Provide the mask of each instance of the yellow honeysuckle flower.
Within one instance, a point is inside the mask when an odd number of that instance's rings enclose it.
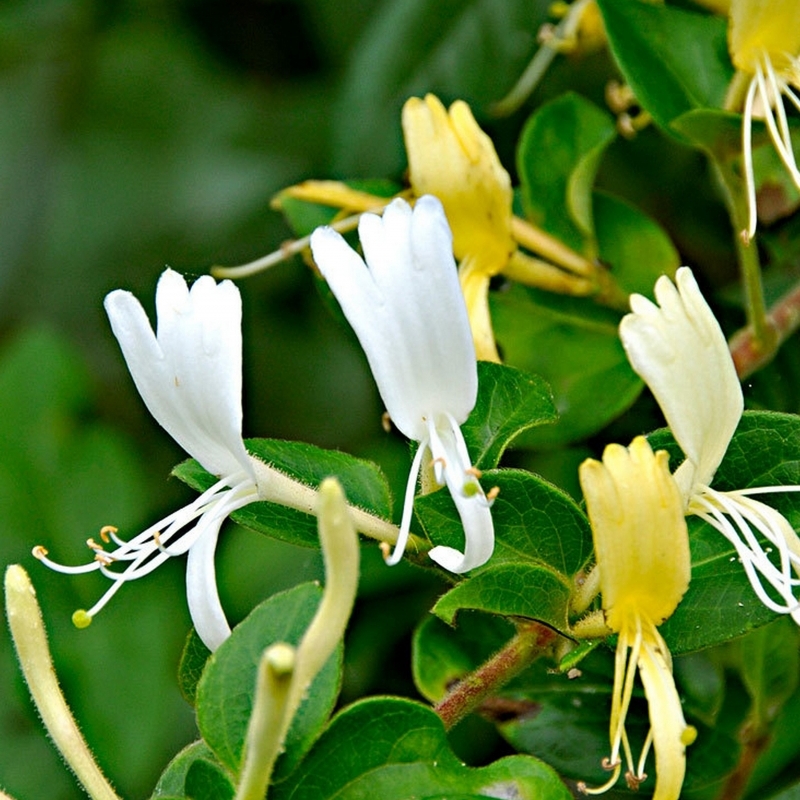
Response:
[[[754,118],[763,117],[774,147],[796,187],[800,190],[800,172],[793,152],[790,129],[784,104],[784,97],[800,111],[800,98],[790,86],[800,87],[800,4],[795,0],[731,0],[728,37],[731,58],[738,71],[737,78],[749,80],[744,102],[742,135],[744,167],[748,209],[748,227],[741,233],[747,243],[754,236],[757,225],[756,195],[752,153],[752,123]]]
[[[436,96],[429,94],[423,99],[410,97],[402,110],[402,123],[409,164],[410,182],[415,195],[432,194],[442,200],[453,234],[454,253],[459,261],[459,277],[466,302],[478,359],[499,361],[489,312],[488,297],[490,278],[502,272],[513,272],[515,279],[550,290],[574,294],[588,294],[597,288],[587,277],[592,266],[556,241],[521,220],[514,218],[512,211],[513,196],[510,177],[501,164],[490,138],[477,124],[468,105],[458,99],[447,110]],[[518,251],[517,241],[573,270],[572,274]]]
[[[673,677],[670,653],[657,628],[674,611],[689,586],[691,568],[688,536],[681,493],[669,470],[667,452],[654,453],[645,437],[637,437],[628,448],[613,444],[605,448],[602,462],[590,459],[581,464],[579,475],[592,529],[606,626],[618,634],[610,726],[611,754],[602,764],[613,774],[601,787],[591,788],[579,783],[579,789],[586,794],[599,794],[612,788],[622,772],[622,751],[627,762],[626,781],[634,789],[645,779],[644,766],[651,744],[655,750],[656,772],[655,800],[678,800],[685,773],[685,747],[693,742],[697,731],[686,723]],[[635,763],[625,727],[637,666],[648,702],[651,728],[639,760]]]

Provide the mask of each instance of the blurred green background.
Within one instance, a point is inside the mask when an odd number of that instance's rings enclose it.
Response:
[[[268,202],[277,189],[308,177],[401,176],[404,164],[398,112],[407,96],[433,89],[449,101],[460,95],[480,108],[506,91],[533,51],[545,3],[295,0],[11,0],[0,8],[0,564],[23,563],[38,589],[62,686],[100,761],[124,797],[147,797],[167,760],[195,735],[192,710],[179,694],[174,676],[188,624],[181,558],[120,592],[88,630],[78,631],[69,623],[72,610],[91,605],[104,589],[103,578],[51,574],[29,555],[33,544],[44,544],[57,561],[81,564],[90,553],[83,543],[106,523],[128,536],[188,500],[192,493],[167,475],[183,454],[148,416],[133,387],[102,310],[102,297],[114,287],[130,288],[152,313],[155,282],[166,264],[192,277],[212,265],[241,263],[275,249],[290,233]],[[406,444],[379,429],[380,404],[359,348],[318,299],[306,267],[298,259],[245,282],[245,434],[298,439],[378,458],[395,480],[405,480]],[[437,586],[408,570],[384,571],[370,548],[350,641],[346,699],[369,689],[413,693],[408,670],[408,635]],[[0,786],[20,800],[82,797],[42,731],[15,664],[6,627],[0,635]],[[275,590],[322,575],[318,553],[279,545],[229,525],[219,547],[218,562],[222,596],[233,622]]]
[[[39,592],[64,690],[101,762],[124,797],[147,797],[167,760],[195,735],[192,710],[180,696],[174,676],[188,624],[181,558],[121,591],[88,630],[78,631],[69,623],[73,609],[90,606],[105,587],[99,576],[67,577],[50,573],[30,556],[31,546],[43,543],[55,560],[79,564],[90,555],[83,542],[107,523],[129,536],[192,497],[168,472],[184,455],[149,416],[134,389],[102,310],[102,297],[113,288],[130,288],[151,312],[156,279],[166,264],[192,277],[212,265],[244,263],[277,248],[290,232],[268,203],[276,190],[306,178],[383,177],[401,180],[405,164],[398,114],[407,96],[433,91],[448,102],[463,97],[495,140],[504,164],[513,173],[515,143],[526,116],[542,100],[574,87],[602,106],[604,84],[615,72],[606,53],[556,60],[545,83],[520,112],[505,120],[491,120],[485,111],[508,91],[531,57],[549,0],[10,0],[0,6],[0,561],[24,564]],[[379,460],[395,486],[403,486],[408,463],[405,443],[380,429],[381,407],[360,349],[319,300],[306,265],[297,259],[242,283],[245,325],[245,435],[299,439]],[[618,140],[608,151],[598,182],[643,207],[665,226],[689,263],[703,263],[707,279],[721,283],[734,271],[728,230],[699,154],[678,147],[650,128],[632,142]],[[412,569],[385,570],[374,548],[365,549],[364,580],[349,639],[344,701],[369,690],[414,694],[408,670],[408,635],[440,586]],[[0,785],[19,800],[82,797],[43,734],[14,661],[6,628],[0,635]],[[234,623],[264,596],[322,574],[318,553],[280,545],[229,525],[218,547],[218,571],[224,603]],[[489,732],[464,757],[495,745]],[[696,184],[687,194],[679,176],[691,175]]]

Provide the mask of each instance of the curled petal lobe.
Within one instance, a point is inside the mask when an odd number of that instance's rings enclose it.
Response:
[[[631,296],[632,312],[624,317],[620,325],[620,335],[631,365],[653,392],[676,439],[686,455],[688,464],[681,467],[676,475],[687,502],[694,484],[710,484],[739,421],[743,407],[742,393],[725,338],[711,310],[703,298],[690,270],[684,267],[676,273],[677,286],[664,275],[656,283],[657,305],[638,295]]]
[[[434,463],[443,465],[442,478],[452,497],[462,522],[465,540],[464,554],[453,548],[442,546],[434,547],[429,554],[431,559],[449,571],[458,574],[471,570],[487,562],[493,553],[494,545],[494,530],[490,504],[473,473],[465,442],[459,428],[451,418],[437,428],[431,427],[430,445]]]
[[[686,769],[685,747],[696,739],[696,729],[686,724],[681,704],[672,673],[670,656],[663,639],[654,626],[643,635],[638,661],[638,667],[648,704],[656,766],[656,781],[653,800],[679,800]]]

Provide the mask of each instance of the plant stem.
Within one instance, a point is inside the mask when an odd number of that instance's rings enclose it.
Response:
[[[518,632],[506,645],[475,671],[460,681],[435,707],[435,711],[443,721],[446,729],[450,729],[477,707],[481,702],[499,689],[531,663],[555,640],[557,633],[552,629],[539,622],[532,621],[518,624]]]
[[[800,327],[800,283],[798,283],[769,309],[766,319],[770,329],[776,337],[775,349]],[[758,347],[751,328],[746,327],[734,334],[730,340],[729,345],[738,376],[743,379],[752,374],[770,360],[774,352],[766,353]]]
[[[718,800],[738,800],[744,796],[751,775],[759,757],[769,742],[769,736],[761,734],[748,736],[745,732],[742,751],[735,769],[729,775],[718,796]]]
[[[734,231],[734,240],[744,289],[747,323],[752,332],[752,347],[759,353],[761,358],[767,360],[773,355],[777,347],[777,337],[768,319],[762,284],[760,263],[757,248],[753,242],[746,240],[748,212],[742,181],[734,174],[729,164],[721,162],[712,156],[711,161],[724,197]]]

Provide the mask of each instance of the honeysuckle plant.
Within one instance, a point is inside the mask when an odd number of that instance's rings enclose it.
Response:
[[[150,264],[155,251],[182,268],[166,270],[156,284],[154,323],[131,292],[115,290],[105,298],[106,313],[140,398],[155,418],[153,431],[137,431],[137,440],[162,429],[188,454],[171,474],[197,493],[183,507],[141,530],[136,521],[158,518],[162,479],[149,446],[147,496],[137,492],[143,460],[115,413],[119,397],[131,394],[128,381],[102,394],[102,421],[94,422],[93,392],[106,387],[102,354],[93,351],[94,376],[52,332],[12,342],[0,352],[0,547],[9,548],[5,614],[32,704],[16,690],[0,716],[0,798],[72,797],[61,767],[35,747],[36,707],[53,743],[91,798],[150,796],[161,800],[387,800],[411,797],[570,799],[583,792],[658,800],[792,800],[800,786],[800,370],[792,337],[800,321],[797,214],[797,4],[784,1],[583,0],[546,7],[517,0],[459,4],[371,3],[359,41],[342,61],[342,27],[318,15],[318,3],[303,3],[314,33],[331,48],[320,62],[337,61],[342,91],[317,74],[295,117],[294,84],[256,81],[214,104],[214,90],[185,106],[200,117],[174,126],[168,99],[197,89],[184,58],[202,37],[179,37],[185,44],[175,69],[161,70],[127,124],[159,153],[142,154],[127,138],[105,176],[92,171],[93,135],[109,136],[80,115],[99,106],[97,87],[114,86],[113,117],[125,113],[129,57],[139,24],[116,31],[112,12],[79,87],[89,100],[76,115],[57,113],[58,129],[70,130],[68,147],[52,147],[49,136],[30,139],[27,154],[44,142],[59,180],[14,184],[6,234],[31,206],[31,193],[67,188],[80,176],[66,218],[54,201],[41,237],[6,235],[8,253],[35,239],[38,250],[25,262],[47,313],[51,288],[35,284],[39,261],[59,257],[52,276],[65,298],[95,294],[80,315],[100,319],[106,286],[147,285],[147,275],[111,277],[90,259],[74,279],[65,236],[97,241],[105,264]],[[95,187],[140,197],[130,183],[139,170],[160,191],[170,175],[188,181],[165,194],[157,221],[96,200]],[[312,142],[291,126],[291,155],[263,161],[264,107],[291,113],[270,113],[270,140],[300,119]],[[29,119],[13,100],[24,79],[2,82],[9,125],[0,126],[0,152]],[[190,630],[160,564],[185,558]],[[208,276],[196,253],[270,253],[240,269],[212,268]],[[516,90],[513,115],[495,117],[513,83],[533,75],[536,91]],[[42,43],[12,24],[14,63]],[[90,563],[75,563],[71,545],[88,537]],[[86,29],[70,22],[66,63]],[[208,150],[206,188],[191,167]],[[102,241],[126,241],[131,251],[105,253]],[[253,281],[232,282],[269,267],[277,272]],[[153,126],[153,101],[170,125]],[[179,244],[203,233],[188,256]],[[164,665],[174,665],[180,696]]]

